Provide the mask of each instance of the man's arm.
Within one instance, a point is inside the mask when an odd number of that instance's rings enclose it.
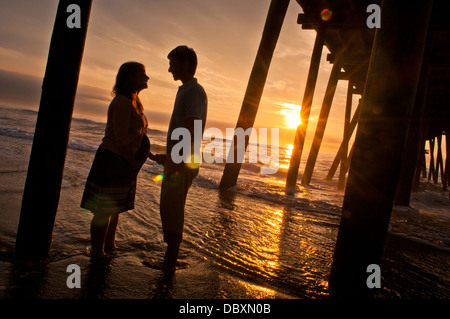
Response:
[[[200,120],[197,118],[191,117],[186,119],[185,126],[188,130],[190,134],[191,140],[191,157],[194,153],[195,136],[194,131],[194,121],[196,120]]]
[[[195,150],[194,148],[195,144],[194,125],[194,121],[199,119],[198,118],[190,117],[185,120],[185,126],[184,126],[189,132],[191,141],[190,142],[190,154],[192,160],[194,158]],[[167,154],[166,157],[165,165],[164,169],[166,175],[169,175],[179,171],[182,166],[184,167],[186,163],[184,161],[178,164],[173,162],[171,156],[171,154]]]

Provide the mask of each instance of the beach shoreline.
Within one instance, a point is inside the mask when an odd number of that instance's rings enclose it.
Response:
[[[25,298],[42,299],[190,299],[268,299],[275,298],[288,299],[297,298],[289,293],[248,282],[233,275],[191,250],[185,259],[189,264],[189,268],[177,270],[172,277],[161,270],[152,269],[142,264],[143,259],[152,257],[152,251],[142,251],[139,255],[122,250],[120,240],[118,240],[118,251],[102,264],[96,264],[83,250],[90,245],[88,239],[88,229],[86,229],[86,240],[78,245],[80,249],[78,254],[65,252],[57,240],[62,235],[58,229],[58,223],[55,222],[54,236],[51,253],[48,259],[37,262],[19,262],[14,256],[14,240],[20,214],[23,189],[26,177],[27,158],[23,158],[23,162],[13,164],[7,153],[0,152],[0,168],[3,188],[0,192],[0,201],[2,205],[2,228],[1,235],[2,247],[0,251],[0,298],[5,299]],[[66,268],[72,264],[79,265],[81,270],[81,288],[68,288],[66,282],[69,275]],[[60,202],[64,202],[71,199],[65,198],[65,193],[62,189]],[[28,143],[24,142],[22,150],[26,153]],[[161,251],[155,251],[156,258],[161,258]],[[59,210],[57,214],[65,214]],[[74,209],[83,210],[75,206]]]
[[[122,300],[193,299],[228,300],[298,300],[329,299],[326,280],[328,276],[339,218],[334,211],[316,212],[314,206],[304,206],[300,197],[292,207],[278,200],[261,199],[247,194],[232,193],[230,199],[221,197],[219,190],[208,186],[194,184],[187,203],[188,221],[186,232],[189,239],[182,246],[182,260],[190,265],[187,269],[178,269],[172,277],[160,270],[149,268],[141,263],[147,258],[163,259],[164,247],[159,221],[159,184],[152,180],[159,172],[153,168],[144,170],[139,180],[135,211],[124,213],[123,224],[119,225],[116,253],[106,264],[96,265],[84,251],[90,246],[89,225],[92,215],[79,207],[84,183],[94,152],[69,148],[56,221],[54,227],[52,249],[49,259],[35,263],[21,263],[14,258],[14,247],[31,145],[30,139],[0,135],[0,174],[1,178],[0,197],[2,222],[0,232],[0,299],[73,300],[95,299]],[[408,208],[394,207],[391,220],[394,226],[387,238],[386,251],[383,263],[383,286],[376,295],[378,299],[427,298],[448,298],[450,294],[450,283],[446,276],[450,262],[448,232],[446,225],[450,224],[446,197],[425,190],[412,196],[413,206]],[[227,249],[233,249],[231,242],[246,247],[237,234],[247,230],[264,250],[259,251],[273,259],[263,259],[264,264],[253,264],[255,256],[249,255],[248,260],[237,260],[241,251],[227,253]],[[73,263],[81,268],[81,288],[68,288],[66,281],[70,275],[66,268]],[[210,197],[204,211],[206,224],[197,226],[194,211],[206,203],[205,194]],[[259,222],[257,230],[266,228],[274,233],[260,234],[245,226]],[[419,231],[410,226],[410,222],[423,226]],[[307,268],[310,261],[320,263],[314,268]],[[256,209],[247,217],[244,212],[252,208]],[[298,258],[291,250],[300,247]],[[270,268],[272,260],[277,261],[274,269]],[[326,239],[324,246],[314,246]],[[411,236],[417,236],[420,240],[413,241]],[[320,187],[309,191],[321,192]],[[290,275],[289,282],[284,280],[286,275]],[[224,245],[214,251],[216,245]]]

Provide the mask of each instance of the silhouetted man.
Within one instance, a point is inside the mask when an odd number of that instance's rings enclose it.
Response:
[[[197,57],[194,50],[185,46],[179,46],[170,52],[168,56],[169,62],[169,70],[175,81],[181,80],[182,84],[179,88],[177,93],[173,111],[168,130],[166,159],[164,167],[164,176],[161,187],[160,208],[160,213],[163,227],[164,241],[168,244],[164,262],[165,268],[176,268],[179,248],[183,238],[184,216],[184,211],[187,194],[193,180],[197,176],[200,164],[194,165],[186,164],[186,160],[180,163],[176,163],[171,155],[173,147],[180,141],[172,138],[172,132],[178,128],[185,128],[190,132],[191,142],[190,154],[184,154],[185,158],[199,152],[195,150],[193,145],[201,146],[201,141],[194,142],[194,120],[202,120],[202,137],[205,126],[207,113],[207,96],[205,91],[194,76],[197,68]]]

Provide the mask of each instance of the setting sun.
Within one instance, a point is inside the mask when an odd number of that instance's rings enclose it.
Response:
[[[279,104],[281,105],[281,111],[279,112],[285,116],[286,126],[289,128],[297,128],[297,126],[301,124],[301,120],[300,115],[301,106],[296,104],[283,102]]]

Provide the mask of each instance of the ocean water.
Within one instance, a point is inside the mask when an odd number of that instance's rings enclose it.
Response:
[[[310,187],[298,183],[296,195],[285,195],[284,186],[290,153],[289,145],[280,145],[280,167],[277,173],[268,176],[260,173],[261,163],[243,163],[237,186],[229,190],[219,190],[224,164],[217,163],[203,163],[188,195],[186,207],[185,229],[181,257],[187,260],[202,259],[210,261],[223,271],[243,280],[299,298],[322,298],[328,295],[327,285],[339,223],[344,191],[337,191],[337,181],[324,181],[335,155],[321,150]],[[442,191],[440,186],[424,180],[420,192],[412,194],[411,206],[405,207],[394,207],[382,263],[382,288],[375,294],[382,298],[450,298],[450,200],[447,191]],[[58,212],[54,228],[52,247],[53,255],[78,255],[90,244],[89,229],[91,214],[79,207],[83,188],[96,150],[103,136],[105,124],[81,118],[73,118]],[[139,175],[135,210],[121,214],[117,237],[118,253],[140,260],[147,258],[162,258],[164,250],[159,212],[159,190],[162,167],[148,160]],[[0,106],[0,150],[3,161],[0,165],[1,198],[21,198],[37,114],[34,110]],[[19,211],[4,199],[0,230],[1,256],[6,254],[14,245]],[[153,152],[161,152],[164,148],[166,132],[148,129]],[[302,160],[299,177],[306,162]]]

